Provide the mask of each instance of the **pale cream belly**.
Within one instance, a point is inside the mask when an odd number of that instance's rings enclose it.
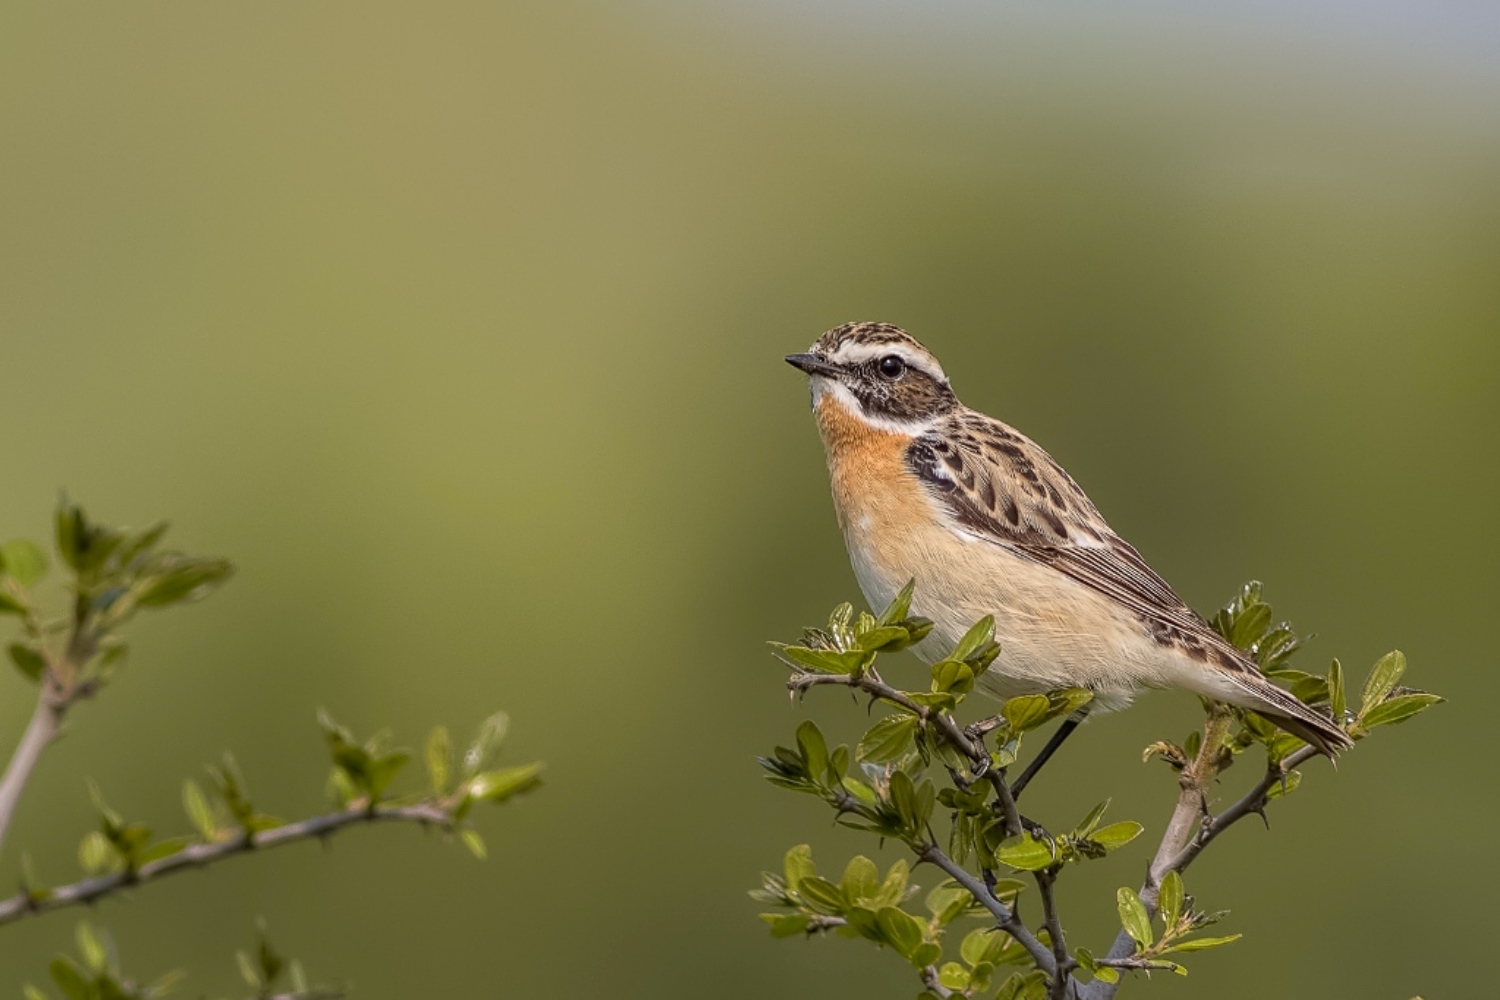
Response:
[[[902,530],[873,516],[853,516],[845,524],[846,541],[856,576],[870,606],[878,611],[911,579],[917,580],[912,612],[934,620],[935,630],[914,651],[927,663],[944,656],[976,620],[993,614],[1001,653],[981,682],[981,687],[1001,698],[1071,686],[1085,686],[1097,692],[1097,708],[1109,711],[1126,706],[1137,688],[1171,686],[1184,666],[1176,655],[1152,641],[1139,621],[1090,590],[1051,569],[1016,556],[995,542],[965,538],[932,521],[917,530]]]

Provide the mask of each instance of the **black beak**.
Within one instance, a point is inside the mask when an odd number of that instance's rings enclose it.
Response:
[[[836,377],[841,373],[841,369],[818,354],[805,353],[789,355],[785,358],[787,363],[810,375],[818,375],[828,377]]]

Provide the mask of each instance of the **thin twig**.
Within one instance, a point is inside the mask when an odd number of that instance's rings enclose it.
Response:
[[[1056,968],[1049,990],[1050,1000],[1067,1000],[1071,992],[1071,970],[1076,964],[1068,952],[1062,927],[1056,906],[1054,889],[1057,873],[1049,868],[1034,872],[1044,913],[1044,924],[1047,929]]]
[[[79,680],[79,673],[97,649],[98,639],[89,624],[90,613],[85,602],[76,602],[74,623],[63,654],[58,655],[41,650],[47,666],[41,672],[37,704],[31,719],[0,780],[0,844],[1,848],[22,794],[43,752],[60,734],[63,721],[71,705],[94,694],[95,686],[91,681]],[[41,635],[41,626],[34,614],[27,614],[26,630],[34,636]]]
[[[30,721],[7,766],[0,784],[0,846],[2,846],[21,796],[35,768],[47,746],[57,737],[67,705],[66,700],[58,697],[52,678],[45,674],[42,679],[42,690]]]
[[[359,806],[260,831],[250,836],[242,832],[227,840],[193,845],[167,857],[142,865],[137,869],[83,880],[48,890],[26,890],[0,902],[0,925],[70,906],[90,905],[107,896],[182,871],[203,868],[233,856],[309,839],[326,837],[352,825],[381,821],[402,821],[427,826],[452,827],[453,819],[449,812],[433,803],[405,806]]]
[[[1170,870],[1182,871],[1223,831],[1248,815],[1260,814],[1269,800],[1267,796],[1270,790],[1282,781],[1290,770],[1316,756],[1318,752],[1313,746],[1306,746],[1287,756],[1279,767],[1269,768],[1258,784],[1242,798],[1216,815],[1203,821],[1195,837],[1185,845],[1171,864]]]
[[[943,998],[949,998],[960,994],[956,994],[942,985],[938,971],[935,966],[928,965],[920,971],[920,978],[925,988],[937,996]]]
[[[919,859],[933,864],[942,870],[969,892],[971,896],[991,913],[999,927],[1022,945],[1038,966],[1050,976],[1055,976],[1057,965],[1052,952],[1026,928],[1014,911],[989,891],[988,887],[934,844],[928,844],[918,852]]]

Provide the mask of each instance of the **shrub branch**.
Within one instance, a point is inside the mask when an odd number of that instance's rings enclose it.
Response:
[[[87,879],[46,890],[23,889],[20,893],[0,902],[0,925],[72,906],[91,905],[112,894],[163,878],[177,872],[204,868],[235,856],[311,839],[325,839],[351,826],[376,822],[409,822],[425,827],[453,828],[454,820],[450,812],[432,803],[403,806],[358,806],[249,834],[243,831],[226,840],[189,846],[170,856],[144,864],[136,869]]]

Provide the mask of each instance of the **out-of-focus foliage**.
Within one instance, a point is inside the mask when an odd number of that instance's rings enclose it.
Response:
[[[52,980],[64,1000],[152,1000],[170,994],[183,977],[179,972],[168,973],[147,984],[140,984],[122,972],[115,942],[107,932],[84,921],[76,925],[77,958],[64,954],[55,958],[48,969]],[[346,994],[333,986],[311,986],[299,960],[286,958],[271,945],[262,926],[256,949],[236,952],[236,961],[242,978],[255,993],[247,1000],[341,1000]],[[52,1000],[53,995],[28,983],[23,988],[24,1000]]]
[[[290,822],[258,810],[233,757],[226,753],[220,766],[208,767],[208,791],[191,779],[183,785],[182,805],[194,832],[159,839],[145,822],[127,820],[90,784],[98,827],[81,838],[77,857],[86,877],[64,885],[43,885],[26,862],[19,894],[0,901],[0,925],[68,906],[89,905],[180,871],[200,869],[232,857],[302,840],[326,840],[349,826],[379,822],[405,822],[437,828],[482,860],[487,848],[469,816],[476,803],[500,803],[538,786],[541,763],[496,767],[496,758],[508,729],[508,717],[500,712],[484,720],[457,761],[446,726],[434,727],[426,742],[427,790],[395,795],[392,786],[412,757],[409,750],[391,747],[385,732],[361,741],[326,712],[319,713],[331,765],[327,785],[334,811]],[[19,619],[23,641],[10,644],[11,658],[26,681],[39,688],[37,714],[6,770],[4,784],[24,796],[39,758],[79,700],[96,696],[112,677],[127,648],[119,632],[138,609],[167,607],[206,596],[234,572],[227,560],[190,556],[160,549],[165,523],[140,532],[113,528],[91,520],[81,507],[64,500],[57,510],[55,545],[66,576],[67,614],[51,615],[34,593],[49,573],[49,559],[37,544],[20,539],[0,545],[0,611]],[[69,1000],[120,1000],[159,996],[169,981],[140,985],[122,975],[112,941],[82,922],[76,933],[82,964],[63,954],[50,965],[51,978]],[[254,958],[241,952],[240,970],[259,998],[305,999],[342,994],[308,988],[297,964],[288,965],[263,939]],[[0,799],[0,834],[11,824],[19,797]],[[292,984],[290,994],[278,989],[284,972]],[[174,720],[157,717],[152,724],[169,728]],[[27,985],[28,1000],[44,995]]]

